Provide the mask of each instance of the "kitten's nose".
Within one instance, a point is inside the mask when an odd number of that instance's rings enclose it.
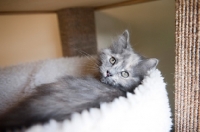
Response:
[[[105,77],[109,77],[112,76],[112,75],[107,69],[107,76]]]

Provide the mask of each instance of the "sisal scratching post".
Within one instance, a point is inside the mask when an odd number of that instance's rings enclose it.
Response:
[[[200,131],[200,92],[199,87],[200,89],[199,82],[199,61],[200,31],[200,0],[176,0],[176,53],[175,76],[175,132],[196,132]]]
[[[62,44],[63,54],[65,56],[75,56],[79,55],[80,56],[84,56],[88,54],[90,55],[98,53],[97,52],[97,48],[96,37],[95,28],[94,9],[92,8],[70,8],[68,9],[64,9],[57,12],[58,16],[59,24],[60,28],[60,32]]]

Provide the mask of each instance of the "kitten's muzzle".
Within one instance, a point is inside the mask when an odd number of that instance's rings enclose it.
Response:
[[[107,77],[109,77],[113,75],[107,70],[106,78]]]

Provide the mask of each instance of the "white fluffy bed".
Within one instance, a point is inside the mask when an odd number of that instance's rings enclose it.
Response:
[[[158,69],[152,69],[145,78],[142,83],[134,90],[135,94],[127,93],[127,98],[122,97],[116,98],[113,102],[109,103],[102,103],[100,109],[93,108],[88,111],[84,110],[81,114],[74,113],[71,121],[67,120],[61,122],[57,122],[53,120],[48,123],[44,125],[39,124],[31,127],[25,131],[30,132],[170,132],[172,125],[171,112],[169,104],[168,97],[166,89],[166,84],[164,83],[162,75]],[[56,81],[56,78],[60,77],[66,74],[76,76],[89,75],[93,75],[97,71],[89,70],[87,69],[87,65],[93,65],[93,61],[90,60],[86,57],[73,57],[69,58],[63,58],[51,60],[42,61],[26,64],[4,68],[0,68],[0,115],[8,108],[21,99],[26,96],[31,92],[31,89],[41,84],[48,83]]]

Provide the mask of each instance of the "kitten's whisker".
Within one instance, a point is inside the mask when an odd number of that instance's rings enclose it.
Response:
[[[98,67],[86,66],[85,67],[94,69],[98,69]]]
[[[87,71],[98,71],[95,69],[84,69]]]
[[[90,60],[93,62],[94,62],[94,63],[98,68],[99,66],[97,63],[97,58],[96,58],[84,51],[79,49],[73,49],[76,50],[81,54],[84,55]]]
[[[94,64],[95,65],[87,63],[85,62],[86,63],[81,63],[84,64],[84,67],[95,68],[97,68],[98,70],[99,66],[98,66]]]
[[[78,52],[87,56],[89,56],[92,58],[91,59],[97,60],[93,57],[92,57],[93,56],[88,53],[82,50],[78,50]]]

